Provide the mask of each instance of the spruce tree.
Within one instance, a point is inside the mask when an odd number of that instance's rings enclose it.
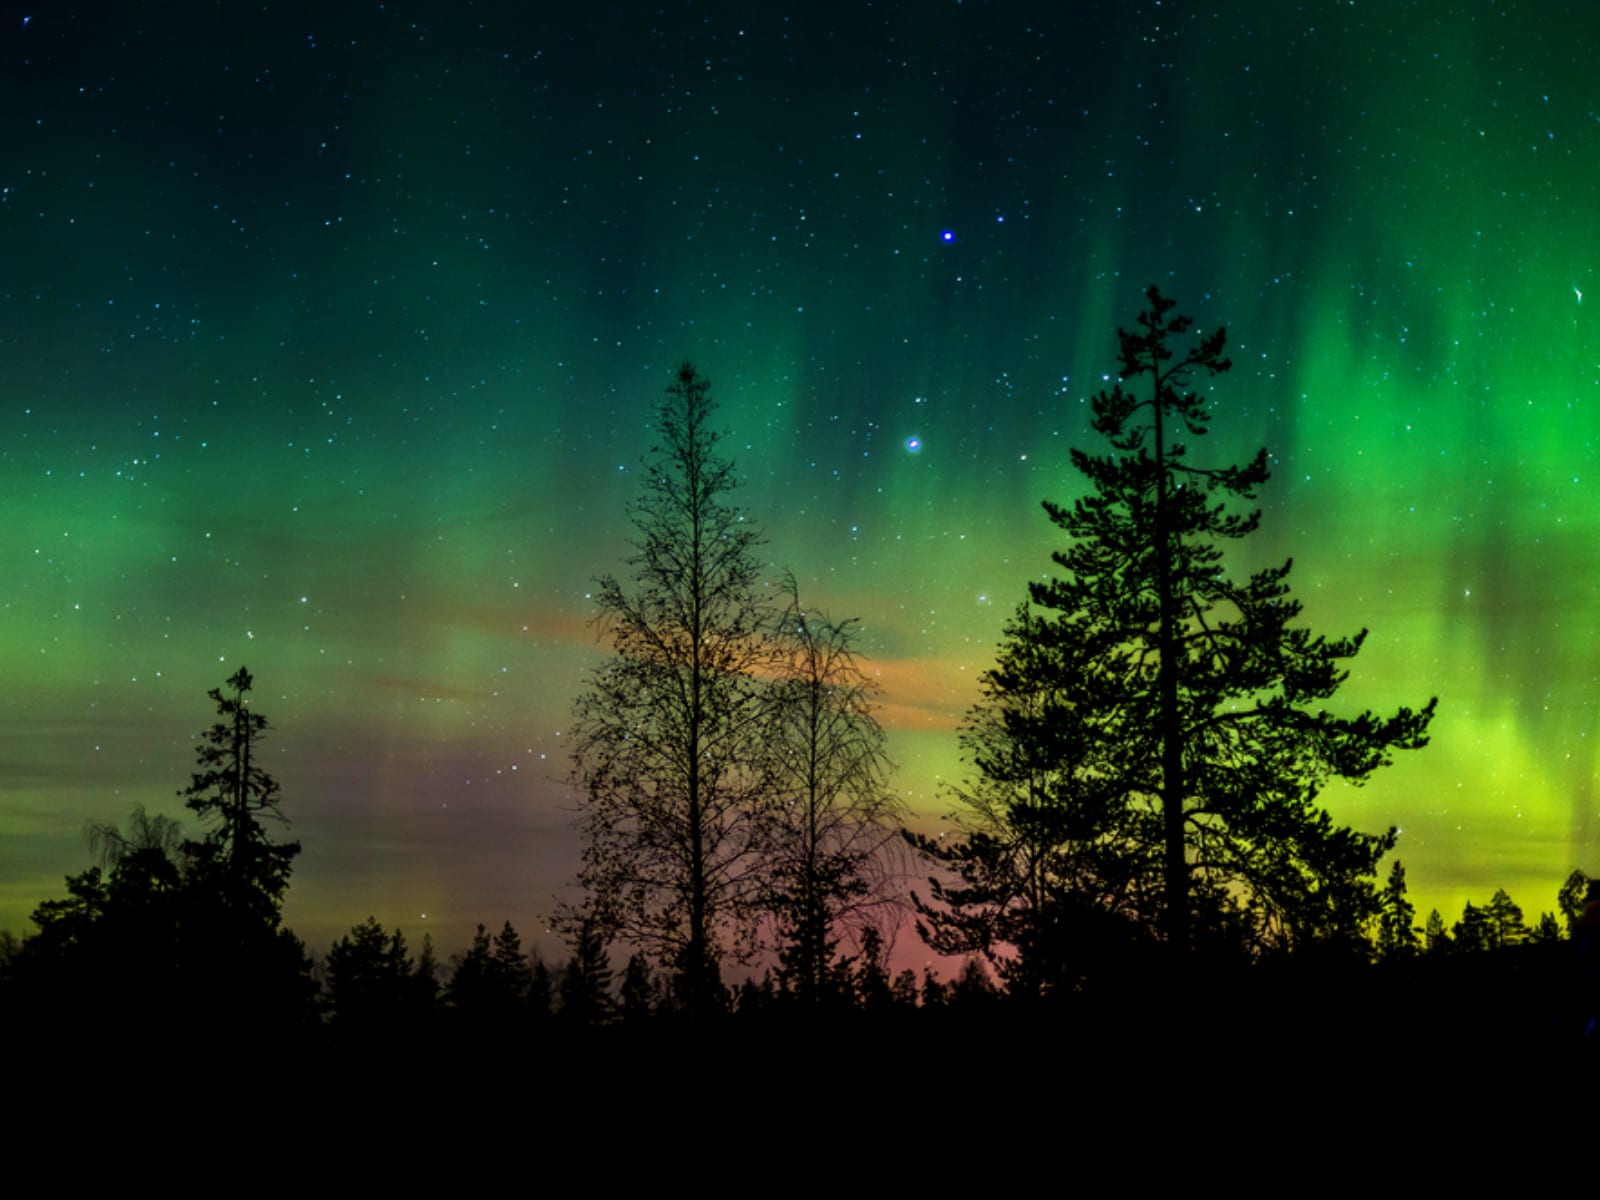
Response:
[[[413,973],[414,967],[401,930],[387,934],[373,916],[356,926],[330,948],[325,964],[326,1002],[337,1025],[374,1031],[384,1030],[414,1015],[416,990]]]
[[[542,965],[522,951],[520,936],[507,920],[498,935],[491,936],[483,924],[478,924],[470,950],[453,958],[453,968],[445,999],[456,1012],[484,1021],[505,1023],[534,1011],[549,1011],[548,972],[543,973],[542,993],[537,992]]]
[[[1397,859],[1392,865],[1389,877],[1382,894],[1382,905],[1378,920],[1378,950],[1383,958],[1409,957],[1418,951],[1418,935],[1415,926],[1415,908],[1407,898],[1404,865]]]
[[[438,977],[438,962],[430,933],[425,932],[411,977],[413,1003],[419,1014],[431,1014],[436,1006],[440,989]]]
[[[1461,919],[1452,927],[1450,943],[1458,950],[1468,952],[1480,952],[1492,948],[1493,927],[1484,910],[1467,901],[1464,905]]]
[[[561,974],[558,990],[560,1004],[559,1015],[566,1021],[587,1025],[600,1025],[609,1021],[616,1007],[611,994],[613,973],[607,948],[599,929],[591,922],[579,930],[573,940],[572,953]]]

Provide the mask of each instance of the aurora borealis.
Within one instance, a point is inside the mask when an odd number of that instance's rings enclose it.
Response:
[[[931,824],[960,765],[955,730],[1010,614],[1059,542],[1039,503],[1077,495],[1068,447],[1099,449],[1087,412],[1152,281],[1207,330],[1225,323],[1235,369],[1209,386],[1215,429],[1195,461],[1273,457],[1261,532],[1238,548],[1241,569],[1291,557],[1307,623],[1331,636],[1371,627],[1340,708],[1440,702],[1429,748],[1326,800],[1339,820],[1372,830],[1398,824],[1413,902],[1448,918],[1504,886],[1534,919],[1573,866],[1599,872],[1600,321],[1600,109],[1594,13],[1561,3],[928,3],[386,4],[43,5],[0,33],[7,150],[0,157],[0,496],[0,929],[25,932],[28,912],[86,864],[85,819],[123,819],[136,802],[177,816],[213,686],[248,665],[300,856],[285,919],[317,948],[369,915],[457,950],[477,923],[512,919],[530,944],[577,866],[563,729],[585,670],[601,660],[588,593],[595,575],[621,570],[653,405],[684,357],[708,374],[777,577],[792,568],[808,601],[863,622],[862,648],[881,681],[897,788]]]

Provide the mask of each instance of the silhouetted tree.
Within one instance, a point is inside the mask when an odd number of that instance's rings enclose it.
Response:
[[[891,985],[891,997],[895,1006],[901,1009],[911,1009],[916,1007],[918,998],[918,987],[915,972],[909,968],[905,968],[896,975]]]
[[[425,932],[412,973],[411,984],[418,1011],[424,1014],[431,1013],[437,1002],[440,990],[438,975],[439,966],[431,935]]]
[[[1574,869],[1560,887],[1557,898],[1558,910],[1563,920],[1566,933],[1569,938],[1572,936],[1575,924],[1584,911],[1589,878],[1582,869]]]
[[[0,929],[0,1022],[10,1017],[9,1009],[15,997],[15,977],[17,964],[20,960],[22,952],[22,939],[8,929]]]
[[[769,969],[758,983],[753,977],[747,977],[734,989],[732,1003],[733,1010],[740,1018],[748,1020],[770,1014],[776,1009],[780,1001],[780,995],[772,973]]]
[[[985,1011],[993,1006],[998,997],[998,991],[981,958],[977,956],[967,958],[949,989],[949,1002],[952,1007],[974,1014]]]
[[[764,875],[765,902],[776,924],[779,984],[802,1003],[816,1003],[840,990],[832,985],[841,933],[894,903],[889,856],[897,844],[902,807],[885,785],[889,764],[884,751],[884,733],[872,712],[876,687],[861,671],[854,648],[855,622],[836,622],[802,607],[792,575],[786,585],[791,600],[778,625],[779,676],[769,695],[772,718],[768,744],[773,771],[770,842]]]
[[[582,927],[574,940],[572,953],[561,975],[558,991],[561,1017],[566,1020],[588,1025],[599,1025],[609,1020],[614,1010],[614,1002],[611,995],[612,969],[605,942],[599,928],[592,922]]]
[[[1434,707],[1341,719],[1319,706],[1335,694],[1366,635],[1329,641],[1296,624],[1301,606],[1289,596],[1288,563],[1235,582],[1224,568],[1223,545],[1256,531],[1261,514],[1229,512],[1228,499],[1251,501],[1268,476],[1265,450],[1244,466],[1192,466],[1181,435],[1203,436],[1211,418],[1190,380],[1228,370],[1222,329],[1181,351],[1173,345],[1192,325],[1153,287],[1135,332],[1121,330],[1119,383],[1093,398],[1093,428],[1111,442],[1108,456],[1071,452],[1090,489],[1069,508],[1046,502],[1048,516],[1075,541],[1053,557],[1064,575],[1030,587],[1032,604],[1052,617],[1019,616],[990,683],[989,704],[1009,705],[998,719],[1023,775],[1056,772],[1035,786],[1036,801],[1002,810],[1002,824],[985,832],[996,841],[1013,840],[1005,821],[1020,813],[1034,826],[1033,856],[1065,872],[1052,891],[1075,889],[1080,879],[1102,909],[1130,906],[1174,946],[1191,946],[1193,929],[1238,929],[1260,945],[1357,944],[1378,906],[1373,873],[1395,832],[1368,836],[1336,825],[1315,803],[1322,785],[1333,776],[1360,783],[1399,749],[1423,746]],[[1148,377],[1150,390],[1142,399],[1123,389],[1123,382]]]
[[[1479,952],[1491,948],[1491,926],[1484,910],[1467,901],[1464,906],[1462,917],[1452,926],[1450,943],[1457,950],[1463,952]]]
[[[218,1025],[234,1027],[252,1018],[282,1027],[308,1019],[315,990],[310,959],[299,939],[281,925],[281,907],[299,842],[274,842],[263,823],[268,820],[288,824],[279,807],[279,784],[260,767],[258,750],[268,731],[268,719],[251,708],[248,696],[254,680],[243,666],[224,685],[208,693],[221,719],[207,730],[196,752],[199,768],[180,794],[207,830],[203,839],[184,842],[185,939],[195,957],[204,962],[203,977],[196,980],[210,995],[190,997]]]
[[[584,844],[579,881],[589,898],[583,910],[565,913],[561,923],[569,932],[584,920],[598,920],[608,940],[619,935],[653,954],[679,976],[674,993],[694,1013],[722,1007],[719,961],[743,949],[759,897],[767,754],[763,744],[765,703],[760,673],[771,668],[770,613],[760,590],[759,533],[728,499],[737,482],[732,464],[720,454],[709,383],[685,362],[656,412],[659,443],[648,458],[646,490],[630,513],[637,535],[629,586],[608,575],[598,580],[599,623],[614,651],[575,704],[574,765],[585,792],[581,826]]]
[[[1448,952],[1451,948],[1451,939],[1441,914],[1436,908],[1431,910],[1424,929],[1424,950],[1431,954]]]
[[[14,969],[22,1003],[32,1010],[31,1021],[63,1025],[92,1025],[113,1014],[136,1025],[166,1026],[172,1020],[174,996],[190,997],[206,979],[198,953],[191,907],[178,866],[159,849],[150,847],[124,852],[108,873],[97,867],[66,879],[68,898],[42,902],[31,916],[39,931],[23,944]]]
[[[549,1015],[552,986],[550,971],[538,955],[523,954],[522,937],[508,921],[494,937],[480,924],[467,953],[451,956],[450,984],[445,987],[445,1002],[460,1015],[475,1023],[503,1026],[519,1020]]]
[[[1076,987],[1106,956],[1121,957],[1137,934],[1133,920],[1153,906],[1158,867],[1155,845],[1112,834],[1112,816],[1119,802],[1112,785],[1085,768],[1094,734],[1076,694],[1091,667],[1082,647],[1067,641],[1046,651],[1051,627],[1023,606],[1007,625],[996,665],[980,677],[981,701],[966,716],[959,736],[972,779],[951,789],[960,806],[951,819],[961,837],[906,835],[913,846],[945,868],[945,877],[929,877],[931,902],[914,895],[920,936],[937,952],[951,957],[985,953],[1013,996],[1036,998]]]
[[[642,954],[636,952],[628,959],[619,988],[620,1011],[622,1019],[629,1023],[636,1023],[646,1020],[651,1016],[658,1004],[658,986],[648,959]]]
[[[175,864],[181,872],[187,866],[185,840],[180,823],[162,814],[151,817],[141,805],[136,805],[131,812],[126,833],[114,822],[89,821],[84,829],[90,848],[106,870],[111,870],[128,855],[143,850],[157,851]]]
[[[90,822],[85,833],[102,866],[67,879],[68,899],[45,901],[33,914],[40,933],[28,941],[14,972],[34,1019],[65,1024],[98,1022],[113,1005],[117,1016],[163,1030],[178,1020],[203,1036],[225,1035],[229,1046],[282,1034],[314,1015],[310,1004],[315,988],[304,946],[279,921],[279,908],[297,845],[278,846],[268,839],[257,818],[275,813],[276,784],[251,761],[267,722],[245,707],[250,678],[242,669],[229,682],[234,694],[209,693],[227,720],[210,729],[198,751],[201,770],[182,794],[210,828],[203,841],[184,841],[176,822],[135,808],[126,831],[111,823]]]
[[[1392,865],[1388,880],[1383,890],[1378,921],[1378,951],[1384,958],[1405,957],[1415,954],[1418,948],[1418,936],[1414,923],[1416,910],[1406,897],[1405,870],[1398,858]]]
[[[24,943],[31,955],[61,958],[81,947],[93,947],[99,923],[108,908],[109,898],[105,874],[98,866],[76,876],[69,876],[66,881],[68,896],[65,900],[45,900],[34,911],[31,917],[40,932]]]
[[[401,930],[387,935],[375,918],[371,917],[331,946],[325,964],[326,1001],[336,1025],[381,1030],[417,1016],[419,993],[415,983],[413,965]]]
[[[179,793],[208,829],[204,840],[184,843],[193,875],[221,906],[250,928],[276,928],[294,857],[300,852],[299,842],[276,843],[269,838],[263,819],[288,824],[279,807],[279,784],[258,765],[258,749],[268,730],[267,718],[250,707],[248,696],[254,680],[243,666],[225,682],[231,696],[216,688],[208,693],[222,719],[208,730],[196,751],[199,767],[189,786]]]
[[[1537,924],[1529,933],[1529,941],[1535,944],[1547,944],[1561,941],[1564,937],[1563,927],[1553,913],[1543,912]]]
[[[495,937],[492,958],[492,969],[502,983],[504,990],[518,1002],[526,1001],[532,974],[532,959],[522,951],[520,936],[508,920],[504,924],[501,932]]]
[[[507,920],[500,934],[491,937],[483,924],[478,925],[470,950],[456,958],[446,997],[451,1006],[464,1015],[489,1023],[506,1022],[519,1015],[527,1016],[530,1004],[530,993],[534,980],[534,964],[522,953],[520,936]],[[544,983],[543,1010],[549,1010],[549,984],[547,974]]]
[[[1504,888],[1497,891],[1483,910],[1486,941],[1489,948],[1496,949],[1520,944],[1527,940],[1528,934],[1522,911],[1511,899]]]
[[[855,962],[854,991],[861,1007],[868,1012],[885,1012],[893,1006],[894,1000],[888,966],[888,955],[881,932],[875,927],[867,926],[862,930],[860,950]]]
[[[536,1018],[547,1017],[553,1013],[555,985],[549,968],[536,951],[530,955],[531,965],[526,1003],[530,1015]]]

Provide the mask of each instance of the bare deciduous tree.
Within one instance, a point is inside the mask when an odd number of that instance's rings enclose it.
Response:
[[[771,612],[761,592],[760,534],[728,497],[737,484],[732,464],[719,454],[708,382],[686,361],[660,404],[646,488],[630,514],[638,537],[627,583],[608,575],[598,581],[599,624],[614,651],[575,704],[574,775],[583,787],[583,858],[578,880],[587,897],[584,907],[559,918],[570,932],[590,918],[610,937],[620,937],[647,951],[674,974],[680,1002],[695,1013],[715,1007],[722,997],[719,963],[744,951],[758,906],[763,828],[765,692],[772,665]]]
[[[839,965],[835,959],[842,936],[893,907],[903,807],[886,786],[890,764],[884,751],[884,733],[873,712],[877,685],[860,670],[854,646],[858,628],[855,621],[833,622],[823,613],[805,611],[792,576],[788,582],[790,602],[779,624],[779,675],[769,700],[774,730],[769,740],[774,798],[768,856],[767,905],[776,926],[781,975],[800,999],[813,1003],[827,995]]]

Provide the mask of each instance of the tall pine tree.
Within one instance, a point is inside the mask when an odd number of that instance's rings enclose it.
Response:
[[[279,784],[262,768],[260,747],[267,734],[268,718],[251,707],[248,697],[254,679],[243,666],[224,684],[229,693],[213,688],[208,694],[215,703],[220,720],[210,727],[196,751],[199,769],[193,775],[190,785],[180,793],[208,830],[205,839],[184,844],[194,877],[211,886],[217,899],[241,921],[276,928],[294,857],[300,853],[299,842],[275,842],[262,822],[268,820],[288,825],[279,808]]]
[[[999,666],[985,680],[985,700],[968,726],[1004,752],[971,756],[987,781],[1016,789],[1016,780],[992,772],[997,758],[1043,782],[1026,806],[1009,801],[968,824],[995,844],[1033,837],[1027,860],[1061,873],[1047,883],[1082,894],[1085,880],[1096,905],[1130,905],[1175,948],[1218,939],[1255,945],[1334,941],[1356,945],[1378,906],[1373,871],[1395,833],[1368,835],[1337,826],[1315,800],[1330,777],[1362,782],[1397,749],[1422,747],[1434,707],[1340,718],[1320,706],[1337,692],[1366,634],[1329,641],[1297,623],[1301,607],[1288,593],[1289,562],[1236,580],[1225,567],[1224,547],[1258,530],[1260,511],[1231,511],[1229,501],[1251,501],[1268,476],[1266,451],[1240,467],[1193,464],[1183,438],[1204,436],[1211,418],[1192,380],[1228,371],[1224,330],[1183,345],[1192,322],[1153,286],[1135,332],[1121,330],[1119,383],[1093,398],[1093,428],[1110,442],[1110,454],[1071,453],[1089,489],[1069,507],[1046,502],[1045,511],[1073,542],[1053,557],[1062,574],[1030,588],[1033,607],[1009,627]],[[970,838],[940,856],[953,861],[975,845]]]
[[[299,843],[274,841],[265,822],[288,823],[279,807],[279,783],[262,768],[261,745],[267,735],[269,721],[249,704],[253,678],[242,666],[223,686],[208,692],[220,719],[208,729],[196,751],[198,769],[180,794],[207,830],[203,839],[184,843],[186,920],[184,938],[201,967],[193,1000],[212,1019],[236,1033],[251,1017],[268,1024],[294,1025],[307,1018],[315,988],[303,943],[281,924],[281,908]]]

